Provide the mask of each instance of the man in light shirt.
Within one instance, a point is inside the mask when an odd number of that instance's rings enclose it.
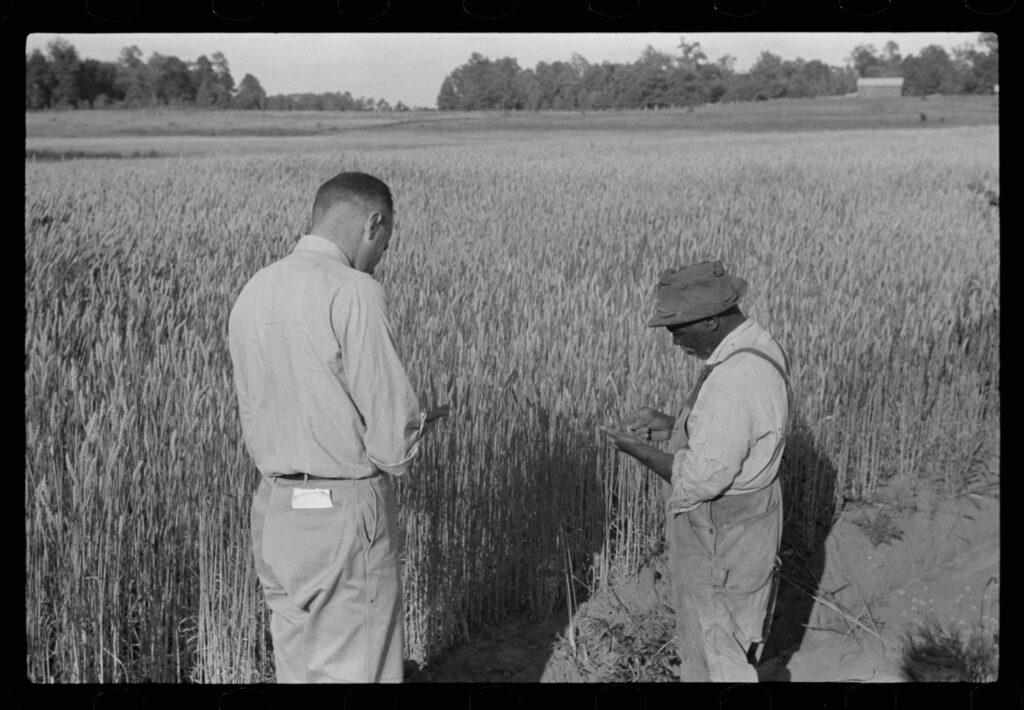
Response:
[[[670,565],[677,620],[677,640],[683,681],[737,682],[757,680],[755,665],[763,647],[777,587],[779,549],[782,527],[781,487],[778,475],[789,419],[788,362],[780,346],[760,324],[742,314],[737,304],[748,288],[744,280],[727,274],[720,260],[662,272],[658,283],[656,311],[648,326],[667,328],[677,346],[706,363],[696,384],[676,418],[647,406],[627,416],[625,431],[602,427],[615,447],[637,459],[672,486],[666,510]],[[645,442],[668,442],[667,452]]]
[[[388,247],[393,223],[393,198],[387,184],[365,173],[345,172],[324,183],[315,195],[310,233],[301,237],[290,254],[257,272],[243,288],[229,316],[229,345],[244,443],[262,477],[251,510],[252,541],[257,574],[271,612],[270,626],[278,682],[401,682],[403,678],[402,606],[395,496],[392,477],[406,473],[430,422],[443,411],[421,415],[417,397],[396,352],[385,293],[371,275]]]

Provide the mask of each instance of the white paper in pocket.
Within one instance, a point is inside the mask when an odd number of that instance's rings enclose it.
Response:
[[[332,507],[331,495],[329,489],[307,489],[297,488],[292,490],[291,505],[292,509],[303,509],[326,508]]]

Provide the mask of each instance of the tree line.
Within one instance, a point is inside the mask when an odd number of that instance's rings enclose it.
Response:
[[[436,104],[439,110],[579,110],[665,108],[725,102],[840,95],[856,92],[858,77],[903,76],[906,95],[991,93],[998,80],[998,41],[994,33],[981,33],[977,46],[965,45],[948,52],[938,44],[925,47],[916,55],[902,56],[896,43],[889,41],[881,51],[869,44],[855,46],[845,67],[830,66],[819,60],[786,60],[768,51],[762,52],[748,72],[735,72],[735,58],[729,55],[710,61],[698,42],[688,43],[682,37],[675,55],[647,47],[634,63],[591,63],[577,53],[568,61],[540,62],[533,68],[522,69],[513,57],[492,60],[474,52],[467,63],[453,70],[443,81]]]
[[[193,62],[186,62],[177,57],[154,53],[145,61],[137,45],[124,48],[115,62],[108,62],[81,58],[73,45],[61,38],[48,43],[46,54],[37,48],[26,58],[26,109],[64,108],[137,108],[157,106],[182,105],[216,108],[261,108],[267,97],[255,76],[247,73],[236,87],[226,59],[220,51],[208,57],[203,55]]]
[[[726,102],[841,95],[855,92],[858,77],[902,76],[904,95],[991,93],[998,80],[998,41],[995,33],[981,33],[976,44],[957,47],[950,52],[934,44],[913,55],[902,56],[896,42],[888,42],[880,51],[870,44],[855,46],[845,67],[830,66],[819,60],[786,60],[768,51],[762,52],[748,72],[736,72],[734,56],[726,55],[711,62],[698,42],[688,43],[682,37],[675,55],[648,46],[634,63],[591,63],[575,52],[569,61],[540,62],[524,70],[511,56],[493,60],[476,53],[444,78],[437,99],[438,110],[578,110],[664,108]],[[302,93],[267,95],[256,77],[247,73],[236,86],[226,58],[220,51],[188,62],[177,57],[153,53],[145,60],[138,46],[125,47],[115,62],[82,59],[73,45],[60,38],[48,43],[46,52],[36,49],[26,57],[26,109],[65,108],[89,109],[173,106],[269,110],[404,111],[410,108],[400,101],[393,105],[383,99],[355,97],[349,92]]]
[[[385,100],[368,97],[354,97],[348,92],[306,93],[267,95],[256,77],[248,73],[236,84],[224,54],[219,52],[187,62],[177,57],[154,53],[144,61],[142,51],[136,46],[124,47],[115,62],[81,59],[73,44],[59,38],[47,44],[46,52],[36,49],[26,57],[26,108],[30,110],[45,109],[72,109],[139,108],[169,106],[219,109],[316,110],[356,111],[365,110],[409,110],[401,101],[393,106]]]

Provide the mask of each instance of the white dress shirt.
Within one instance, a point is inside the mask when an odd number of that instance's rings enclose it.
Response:
[[[375,468],[395,475],[405,473],[418,448],[419,408],[417,397],[396,352],[384,290],[371,276],[355,269],[334,243],[314,235],[304,235],[287,256],[257,272],[243,288],[229,317],[229,342],[244,442],[259,471],[265,475],[301,473],[324,477],[362,478],[373,474]]]

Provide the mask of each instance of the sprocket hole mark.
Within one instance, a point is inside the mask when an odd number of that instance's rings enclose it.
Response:
[[[463,11],[470,15],[480,19],[484,19],[488,20],[495,19],[508,15],[515,10],[515,0],[463,0]]]
[[[978,14],[987,15],[995,15],[1004,13],[1014,8],[1016,4],[1016,0],[965,0],[964,4],[966,8]]]
[[[212,11],[218,18],[234,22],[239,22],[251,20],[261,15],[264,9],[264,4],[263,0],[212,0]]]
[[[715,0],[714,6],[715,10],[723,14],[733,17],[741,18],[750,17],[758,13],[764,9],[765,5],[764,0]]]
[[[138,0],[86,0],[86,12],[95,19],[105,22],[118,22],[126,20],[137,13],[139,5]]]
[[[218,710],[269,710],[268,700],[259,689],[251,687],[240,687],[229,690],[220,695],[218,702]]]
[[[871,16],[879,14],[887,10],[891,7],[891,0],[839,0],[839,6],[843,11],[853,15],[862,16]]]
[[[598,15],[609,18],[621,18],[636,13],[639,9],[639,0],[590,0],[588,6],[590,11]]]
[[[390,0],[338,0],[338,11],[341,15],[361,20],[372,20],[384,16],[390,9]]]

